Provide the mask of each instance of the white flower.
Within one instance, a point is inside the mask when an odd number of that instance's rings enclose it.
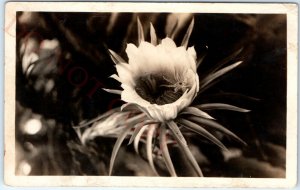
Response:
[[[111,49],[110,51],[113,59],[116,65],[118,76],[114,75],[112,77],[120,82],[123,89],[121,93],[121,99],[126,102],[135,104],[141,107],[148,115],[151,119],[163,122],[170,120],[175,119],[180,111],[189,106],[196,96],[199,89],[199,80],[196,69],[196,61],[197,57],[194,47],[189,47],[187,50],[185,46],[177,47],[174,41],[167,37],[161,41],[157,46],[156,37],[151,24],[152,34],[151,43],[141,40],[141,41],[138,47],[133,44],[128,44],[126,50],[127,55],[129,59],[127,63],[115,53]]]
[[[201,79],[200,84],[197,72],[197,68],[204,57],[197,58],[194,47],[187,47],[189,39],[193,29],[194,19],[190,24],[179,48],[171,38],[167,37],[161,40],[157,39],[154,28],[151,23],[150,30],[151,43],[145,41],[142,26],[138,18],[138,33],[139,45],[128,44],[126,50],[128,58],[128,63],[112,50],[109,50],[112,59],[116,65],[117,74],[110,76],[121,83],[122,90],[104,89],[111,93],[120,94],[123,101],[128,102],[119,109],[109,111],[98,118],[77,127],[80,128],[94,123],[91,128],[85,130],[82,136],[83,141],[102,135],[116,134],[118,137],[113,149],[110,162],[109,174],[111,176],[115,159],[118,151],[126,137],[131,136],[128,144],[134,143],[135,152],[139,152],[138,145],[140,141],[145,142],[147,159],[154,172],[158,175],[153,159],[154,155],[153,145],[158,146],[152,142],[154,138],[158,143],[159,155],[162,157],[171,176],[177,176],[168,147],[169,142],[175,141],[195,171],[196,175],[203,176],[201,169],[189,148],[181,129],[184,128],[200,135],[221,148],[226,149],[222,142],[209,131],[212,130],[218,131],[240,142],[244,143],[240,138],[217,122],[205,110],[221,109],[242,112],[248,112],[249,110],[226,104],[220,103],[211,103],[195,105],[191,105],[196,96],[211,86],[216,79],[238,66],[242,62],[237,62],[221,69],[209,73]],[[117,115],[122,116],[128,115],[128,119],[117,119]],[[114,118],[111,126],[107,126],[112,118]]]

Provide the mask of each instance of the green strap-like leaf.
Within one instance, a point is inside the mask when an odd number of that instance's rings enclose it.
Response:
[[[166,130],[165,125],[161,125],[160,128],[160,138],[159,136],[160,144],[160,148],[162,152],[162,156],[166,164],[167,168],[170,173],[172,177],[177,177],[177,175],[172,162],[168,149],[167,143]]]
[[[213,110],[218,109],[234,111],[241,112],[250,112],[250,110],[246,109],[231,105],[222,103],[208,103],[206,104],[201,104],[194,107],[196,107],[202,109],[209,110]]]
[[[184,138],[177,125],[174,121],[171,121],[167,123],[168,127],[170,128],[173,135],[179,146],[184,153],[187,157],[187,158],[195,170],[198,176],[203,177],[203,174],[196,160],[189,149],[187,144]]]
[[[205,126],[207,126],[224,133],[232,137],[243,144],[246,145],[246,143],[236,135],[226,128],[220,124],[215,121],[199,117],[192,116],[187,118],[189,120]]]
[[[178,119],[178,122],[183,125],[187,128],[197,133],[214,143],[221,148],[225,150],[227,150],[227,149],[221,141],[220,141],[209,132],[205,129],[199,125],[187,120],[183,119]]]

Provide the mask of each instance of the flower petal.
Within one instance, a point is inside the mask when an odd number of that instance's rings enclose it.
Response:
[[[129,85],[134,86],[135,84],[135,82],[129,65],[124,63],[120,63],[116,65],[116,69],[118,73],[119,79],[123,82],[121,83]]]
[[[176,45],[175,43],[172,39],[167,37],[168,38],[164,38],[161,42],[161,46],[167,50],[171,50],[178,47]]]
[[[124,90],[122,91],[121,98],[122,100],[129,103],[133,103],[138,105],[142,107],[142,108],[146,108],[151,105],[150,103],[139,96],[135,90],[135,89],[130,86],[123,84],[122,83],[122,87]]]

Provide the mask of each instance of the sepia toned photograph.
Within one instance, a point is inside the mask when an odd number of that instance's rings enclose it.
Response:
[[[181,4],[153,3],[153,8],[136,9],[143,4],[107,3],[80,3],[73,9],[62,3],[60,11],[54,8],[61,3],[48,3],[51,8],[45,8],[45,3],[12,4],[7,10],[15,10],[6,15],[5,34],[7,44],[12,41],[14,45],[6,45],[6,56],[5,152],[5,167],[7,180],[21,187],[28,180],[30,185],[42,185],[41,178],[48,185],[88,186],[93,185],[101,186],[101,182],[95,183],[96,178],[116,181],[105,182],[103,186],[121,186],[141,179],[141,184],[131,186],[189,186],[185,180],[193,180],[192,187],[207,179],[211,186],[223,183],[236,188],[240,178],[249,186],[264,186],[264,182],[251,184],[249,179],[266,180],[266,184],[281,184],[287,186],[295,185],[296,180],[297,112],[297,40],[297,22],[290,19],[297,17],[297,7],[292,4],[288,8],[275,12],[263,12],[268,5],[256,5],[263,8],[252,12],[247,11],[233,12],[236,5],[223,11],[221,3],[215,11],[195,11],[192,6],[207,7],[211,4],[185,3],[181,10]],[[226,179],[237,180],[229,185]],[[153,184],[154,180],[162,180],[160,184]],[[80,178],[87,182],[73,182]],[[20,184],[13,180],[20,178]],[[65,179],[56,181],[50,179]]]

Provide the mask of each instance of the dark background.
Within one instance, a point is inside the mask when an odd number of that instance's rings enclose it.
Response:
[[[115,139],[100,137],[91,142],[86,146],[81,145],[72,127],[85,120],[93,118],[111,108],[122,104],[117,95],[113,95],[101,90],[102,87],[118,89],[119,84],[108,77],[116,72],[106,48],[111,49],[125,57],[126,43],[137,43],[136,15],[138,15],[144,27],[146,39],[149,39],[149,21],[153,23],[159,38],[166,38],[165,31],[170,13],[153,14],[149,13],[121,13],[116,15],[109,13],[49,13],[37,12],[27,13],[19,12],[17,16],[16,83],[16,137],[17,163],[28,163],[31,167],[30,175],[106,175],[111,152]],[[241,154],[226,159],[226,155],[218,149],[196,136],[189,139],[190,144],[197,149],[195,156],[203,170],[205,176],[248,177],[285,177],[286,123],[286,69],[287,65],[286,32],[286,15],[262,14],[194,14],[195,26],[188,46],[194,45],[198,56],[206,52],[207,55],[198,70],[199,77],[216,68],[221,61],[243,48],[240,54],[231,58],[228,64],[243,59],[243,64],[230,73],[216,84],[196,98],[194,104],[214,102],[228,103],[252,110],[248,113],[238,113],[227,111],[215,111],[210,113],[221,123],[244,140],[249,145],[244,147],[228,139],[223,139],[224,145]],[[115,175],[152,175],[145,159],[134,154],[131,147],[126,147],[125,142],[117,158]],[[21,66],[23,55],[21,48],[29,39],[39,44],[46,40],[56,39],[59,43],[60,48],[43,50],[36,44],[34,51],[40,56],[38,61],[32,63],[33,69],[26,74],[28,67]],[[39,118],[43,125],[43,129],[34,135],[26,134],[22,128],[24,123],[32,118]],[[189,19],[175,37],[175,42],[179,45],[190,21]],[[175,159],[174,163],[182,176],[188,175],[188,168],[182,167],[180,159]],[[20,164],[16,170],[17,174],[24,175]],[[78,85],[87,77],[88,81],[82,85]],[[91,93],[97,83],[98,89]],[[178,155],[175,148],[171,154]]]

